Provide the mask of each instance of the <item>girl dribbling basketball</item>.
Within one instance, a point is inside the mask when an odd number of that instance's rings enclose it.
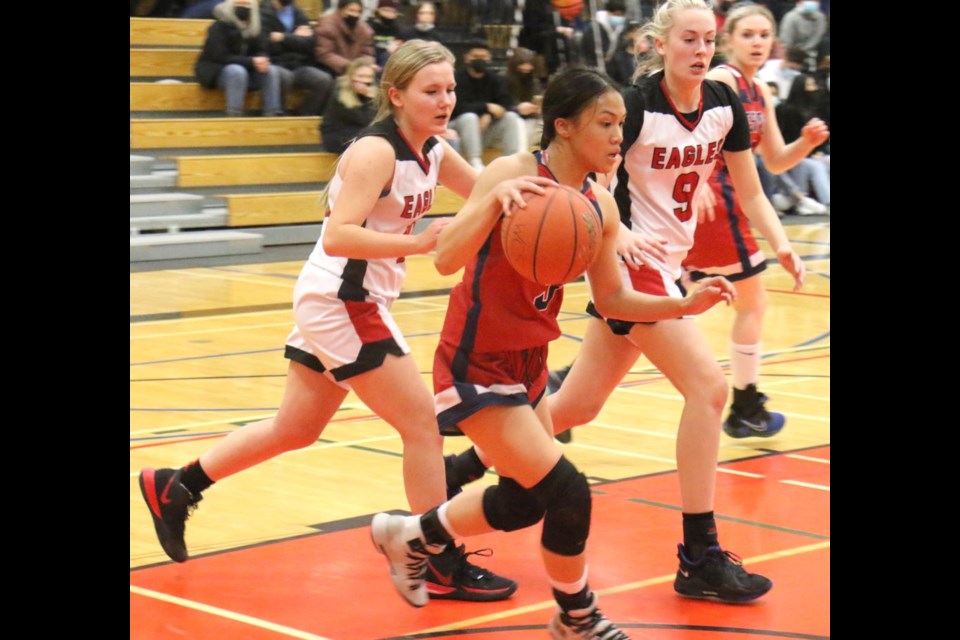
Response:
[[[544,287],[522,277],[505,259],[499,226],[519,193],[494,192],[503,181],[525,177],[530,185],[517,186],[537,193],[552,182],[575,188],[592,201],[603,222],[600,255],[586,272],[598,308],[612,316],[647,322],[701,313],[721,301],[731,301],[733,288],[724,278],[715,278],[684,299],[654,296],[627,289],[619,277],[616,254],[619,219],[614,198],[587,177],[590,172],[609,173],[618,161],[625,111],[623,99],[610,80],[591,69],[570,69],[557,75],[546,90],[543,103],[544,129],[540,152],[521,152],[495,160],[482,172],[466,204],[438,238],[435,265],[445,275],[464,269],[463,279],[453,289],[434,362],[435,405],[442,434],[466,434],[496,466],[500,479],[497,486],[470,489],[420,516],[375,515],[372,526],[374,541],[391,563],[395,586],[402,595],[423,589],[422,573],[407,569],[411,557],[426,559],[433,546],[443,545],[454,537],[477,535],[494,530],[512,531],[543,522],[540,552],[559,608],[549,625],[552,638],[595,637],[622,640],[628,637],[598,611],[596,594],[588,587],[585,552],[590,523],[591,497],[585,476],[565,457],[552,437],[552,422],[543,400],[547,377],[547,344],[561,335],[557,321],[563,294],[563,285]]]

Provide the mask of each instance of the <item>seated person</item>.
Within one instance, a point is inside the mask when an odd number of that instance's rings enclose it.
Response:
[[[374,64],[372,58],[360,57],[349,64],[344,74],[337,79],[335,92],[327,105],[320,122],[321,143],[325,151],[341,154],[362,129],[372,122],[377,110],[375,98],[377,94]]]
[[[215,7],[216,21],[209,27],[203,47],[195,65],[195,73],[199,83],[205,88],[219,88],[224,90],[226,101],[226,115],[232,117],[243,115],[245,97],[248,90],[260,90],[264,116],[283,115],[281,96],[281,81],[279,67],[272,65],[267,54],[266,39],[261,29],[258,4],[252,0],[226,0]]]
[[[455,73],[457,101],[452,114],[449,127],[459,134],[461,145],[461,154],[477,169],[483,169],[481,155],[484,148],[500,147],[504,155],[509,155],[528,148],[526,128],[521,117],[517,113],[506,87],[506,82],[502,76],[488,67],[493,58],[486,41],[477,40],[472,42],[463,59],[465,66]]]

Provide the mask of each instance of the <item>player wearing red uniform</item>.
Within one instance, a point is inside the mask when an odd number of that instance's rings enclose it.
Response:
[[[551,417],[543,402],[548,342],[560,335],[556,320],[563,288],[537,286],[512,273],[500,243],[501,215],[509,215],[509,202],[495,191],[504,181],[526,179],[524,189],[540,193],[551,180],[578,189],[597,203],[603,224],[601,253],[587,271],[598,310],[634,321],[653,321],[703,312],[721,300],[729,300],[730,282],[715,277],[686,297],[649,296],[626,287],[619,276],[616,255],[619,216],[612,195],[587,179],[589,172],[609,173],[617,161],[625,111],[622,97],[611,81],[593,70],[573,69],[557,74],[544,93],[542,155],[523,152],[495,160],[482,172],[468,201],[439,238],[435,263],[442,274],[464,269],[464,277],[453,293],[434,363],[434,386],[440,428],[446,433],[464,432],[491,459],[501,478],[496,486],[466,490],[437,508],[415,516],[375,515],[372,524],[373,541],[388,560],[396,589],[412,605],[426,604],[422,567],[432,552],[455,537],[476,535],[494,530],[513,531],[543,521],[540,551],[558,608],[548,627],[554,639],[589,637],[623,640],[628,637],[601,614],[587,580],[585,545],[589,534],[591,499],[586,478],[562,453],[552,436]]]
[[[762,351],[762,321],[767,305],[766,292],[758,276],[766,267],[766,259],[756,242],[725,164],[721,160],[711,176],[708,189],[703,189],[697,203],[699,220],[693,245],[684,262],[686,273],[693,282],[710,275],[723,275],[736,285],[738,293],[732,330],[730,367],[732,375],[733,399],[729,414],[723,424],[724,431],[733,438],[773,436],[783,428],[786,417],[781,413],[766,410],[767,397],[757,389]],[[801,137],[788,145],[782,140],[768,86],[756,80],[756,73],[769,57],[776,30],[775,18],[766,7],[756,4],[742,4],[728,14],[724,29],[724,38],[729,64],[718,65],[706,77],[725,83],[734,89],[744,107],[750,127],[751,147],[761,155],[768,170],[780,173],[796,165],[829,136],[827,125],[818,119],[811,119],[803,128]]]

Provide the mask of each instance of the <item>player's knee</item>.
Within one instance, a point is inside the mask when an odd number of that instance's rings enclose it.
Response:
[[[544,548],[557,554],[567,556],[575,556],[583,553],[589,535],[592,501],[590,490],[585,476],[571,462],[562,456],[555,466],[531,491],[546,507],[541,542]]]
[[[483,512],[488,523],[496,529],[504,531],[513,531],[528,527],[540,521],[544,515],[544,508],[535,496],[512,479],[505,477],[501,477],[498,484],[487,488],[483,495]]]
[[[559,417],[554,418],[555,424],[561,424],[565,426],[580,426],[588,423],[595,419],[599,414],[603,406],[603,402],[591,397],[585,397],[582,395],[575,395],[563,406],[558,408]],[[564,389],[562,387],[560,391],[562,393]]]

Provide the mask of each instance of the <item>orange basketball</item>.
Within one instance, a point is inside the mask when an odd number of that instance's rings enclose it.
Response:
[[[514,207],[512,214],[504,219],[501,229],[501,236],[504,253],[511,265],[527,279],[545,286],[568,283],[580,277],[597,257],[601,245],[602,227],[599,214],[592,203],[579,191],[568,186],[556,184],[546,187],[544,195],[529,194],[525,196],[527,204],[525,208]]]
[[[551,0],[551,3],[561,16],[568,20],[572,20],[579,16],[583,9],[584,3],[580,0]]]

